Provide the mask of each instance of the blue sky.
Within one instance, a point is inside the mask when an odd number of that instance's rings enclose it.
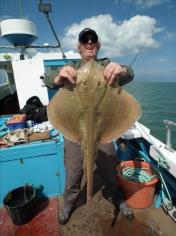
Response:
[[[99,57],[107,57],[122,64],[130,64],[141,47],[145,42],[145,46],[138,57],[133,66],[137,80],[154,81],[176,81],[176,1],[174,0],[43,0],[43,3],[52,3],[52,12],[50,15],[52,22],[62,44],[64,51],[72,50],[76,52],[77,38],[79,31],[86,27],[90,27],[96,30],[100,38],[101,46]],[[38,6],[39,0],[0,0],[0,20],[11,18],[26,18],[34,22],[37,28],[38,38],[35,42],[36,45],[47,43],[52,44],[56,43],[53,35],[45,17],[42,13],[38,11]],[[5,40],[1,39],[0,45],[7,44]]]

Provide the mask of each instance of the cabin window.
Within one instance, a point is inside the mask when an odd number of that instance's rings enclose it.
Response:
[[[0,69],[0,85],[2,86],[8,84],[8,76],[6,70],[2,69]]]
[[[45,73],[47,74],[51,74],[55,71],[60,67],[63,67],[61,66],[55,65],[57,66],[53,65],[55,66],[51,65],[53,66],[46,66],[45,69]]]

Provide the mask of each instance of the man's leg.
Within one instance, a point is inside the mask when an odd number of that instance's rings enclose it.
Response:
[[[73,210],[80,191],[81,180],[83,175],[83,155],[80,148],[80,147],[81,146],[66,139],[64,141],[64,158],[65,164],[66,180],[64,196],[63,197],[64,201],[64,205],[62,210],[61,210],[59,215],[60,223],[63,224],[67,223]]]
[[[119,186],[117,181],[116,172],[116,166],[117,166],[119,162],[116,153],[115,148],[113,143],[109,143],[107,144],[99,144],[99,146],[96,161],[97,167],[105,186],[107,191],[111,196],[112,198],[116,198],[118,193],[118,195],[121,195],[121,191],[119,191]]]
[[[123,199],[123,193],[118,183],[117,179],[117,175],[116,168],[119,162],[115,149],[115,147],[113,143],[108,143],[106,144],[99,144],[99,147],[97,155],[96,162],[97,166],[106,188],[106,194],[109,199],[116,207],[117,208],[119,208],[119,211],[128,218],[133,218],[133,214],[131,210],[126,206],[126,204]]]

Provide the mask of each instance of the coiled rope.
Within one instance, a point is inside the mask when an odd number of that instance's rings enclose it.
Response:
[[[146,171],[152,171],[148,168],[144,168],[132,167],[123,167],[121,170],[121,172],[122,176],[126,178],[127,180],[141,183],[146,183],[152,181],[156,176],[157,175],[152,175]]]

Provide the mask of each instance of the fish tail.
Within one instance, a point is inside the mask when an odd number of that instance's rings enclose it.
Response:
[[[92,152],[88,152],[91,150],[88,151],[88,149],[84,156],[84,165],[83,163],[84,174],[86,178],[87,182],[87,204],[91,201],[93,194],[93,170],[94,156]]]
[[[93,172],[92,163],[91,166],[88,167],[87,165],[87,174],[86,172],[87,176],[87,204],[92,200],[93,192]],[[86,163],[89,164],[90,166],[90,163]]]

